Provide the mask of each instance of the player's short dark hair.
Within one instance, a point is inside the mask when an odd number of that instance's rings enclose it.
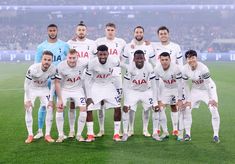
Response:
[[[161,56],[165,57],[169,57],[170,59],[170,54],[167,52],[163,52],[158,56],[163,57]]]
[[[144,52],[141,50],[136,50],[134,53],[134,57],[138,54],[143,54],[144,57]]]
[[[110,22],[106,24],[106,29],[108,27],[112,27],[116,29],[116,25],[114,23]]]
[[[143,27],[139,25],[140,26],[136,26],[134,29],[134,33],[136,29],[139,28],[143,30],[144,33],[144,28]]]
[[[42,56],[47,55],[52,56],[53,58],[53,53],[51,51],[45,50],[44,52],[43,50]]]
[[[70,54],[74,54],[77,53],[76,49],[70,49],[68,53]]]
[[[194,50],[189,50],[185,52],[185,58],[189,58],[193,56],[197,57],[197,52]]]
[[[97,51],[108,51],[108,47],[105,45],[101,45],[97,47]]]
[[[81,21],[76,25],[78,26],[82,26],[87,27],[84,22],[85,21]]]
[[[159,33],[159,31],[164,30],[166,30],[169,34],[169,29],[165,26],[160,26],[157,31],[158,35]]]
[[[50,24],[46,27],[48,28],[53,27],[58,28],[56,24]]]

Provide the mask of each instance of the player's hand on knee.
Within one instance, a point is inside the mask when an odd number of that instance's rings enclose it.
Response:
[[[91,99],[93,98],[87,98],[86,102],[87,106],[87,107],[92,104],[94,104],[93,100]]]
[[[32,103],[29,99],[29,101],[26,101],[24,105],[26,110],[30,109],[32,107]]]
[[[159,105],[154,105],[156,106],[152,106],[152,108],[154,112],[158,112],[160,109]]]
[[[188,102],[188,101],[184,103],[183,106],[184,109],[189,108],[191,108],[191,102]]]
[[[166,105],[161,102],[163,101],[158,101],[158,105],[159,109],[160,110],[164,109],[165,106]]]
[[[216,101],[214,100],[209,100],[208,106],[217,107],[218,105]]]
[[[123,106],[123,110],[126,114],[130,109],[128,106]]]
[[[62,100],[58,100],[56,105],[57,109],[58,112],[62,112],[64,108],[63,101]]]
[[[49,101],[47,107],[48,108],[52,108],[53,110],[54,103],[53,105],[53,101]]]
[[[178,110],[182,110],[183,108],[183,101],[182,100],[178,100],[177,104],[176,104],[178,108]]]

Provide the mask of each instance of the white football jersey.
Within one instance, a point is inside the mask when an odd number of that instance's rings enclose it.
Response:
[[[135,90],[144,91],[148,90],[151,86],[151,82],[149,81],[155,79],[155,75],[151,64],[147,62],[146,61],[143,67],[144,68],[138,69],[135,64],[135,63],[128,65],[127,71],[124,77],[127,81],[128,80],[130,85],[128,87],[131,89]]]
[[[94,57],[88,64],[88,67],[86,71],[86,76],[91,77],[93,82],[96,83],[98,83],[104,85],[111,83],[112,83],[112,81],[113,75],[112,77],[113,68],[119,66],[119,62],[113,59],[108,57],[106,62],[105,64],[101,64],[99,61],[98,57]]]
[[[83,62],[87,62],[88,63],[90,59],[94,57],[97,51],[96,48],[96,43],[92,40],[86,38],[84,41],[74,40],[70,40],[67,42],[69,45],[70,49],[74,49],[78,52],[78,56],[79,60]]]
[[[197,62],[198,64],[195,70],[191,70],[191,66],[190,68],[189,64],[185,64],[183,67],[182,74],[182,78],[185,80],[192,80],[192,88],[200,89],[205,90],[207,89],[207,87],[204,81],[209,79],[211,83],[214,83],[212,79],[210,78],[210,74],[209,70],[207,66],[200,62]]]
[[[133,40],[132,42],[127,44],[124,50],[124,55],[123,53],[124,60],[125,58],[128,62],[128,64],[132,63],[134,58],[134,52],[137,50],[142,50],[144,52],[145,56],[145,60],[149,62],[150,62],[155,65],[156,61],[154,61],[155,59],[155,55],[154,50],[151,44],[150,45],[146,45],[144,41],[142,45],[134,45],[134,44]],[[135,47],[132,47],[133,46]]]
[[[156,76],[156,80],[162,79],[163,82],[165,87],[171,89],[175,88],[176,90],[178,86],[177,81],[179,79],[181,79],[182,75],[181,76],[181,72],[178,66],[179,65],[177,65],[173,63],[171,63],[169,68],[166,70],[163,69],[161,64],[159,63],[154,69],[155,74]]]
[[[107,46],[109,50],[108,49],[109,53],[109,57],[113,58],[119,62],[120,62],[122,55],[124,51],[124,46],[125,48],[126,43],[123,39],[119,38],[116,38],[116,36],[113,40],[109,40],[105,37],[101,37],[103,38],[99,38],[95,41],[97,46],[97,47],[101,45],[105,45]]]
[[[67,60],[63,61],[57,66],[57,73],[56,78],[61,80],[61,88],[67,90],[71,91],[75,91],[83,86],[83,81],[82,83],[83,77],[83,73],[87,65],[87,63],[83,61],[82,60],[77,62],[77,65],[73,68],[72,68],[67,64]]]
[[[155,42],[157,43],[153,43],[152,42],[153,46],[157,60],[158,63],[159,61],[160,56],[159,55],[163,52],[168,52],[170,55],[172,63],[179,64],[181,66],[183,66],[183,58],[180,46],[177,44],[173,42],[169,42],[169,44],[165,45],[164,45],[160,42]]]
[[[31,65],[28,70],[26,74],[26,78],[30,80],[31,82],[28,84],[31,86],[27,86],[32,89],[48,88],[48,84],[47,82],[50,77],[53,81],[55,79],[56,69],[57,68],[53,65],[50,66],[46,72],[43,72],[41,66],[42,68],[42,64],[40,63],[36,63],[32,65]]]

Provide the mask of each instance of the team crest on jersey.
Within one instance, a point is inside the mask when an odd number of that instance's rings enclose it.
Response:
[[[143,79],[137,80],[135,79],[131,82],[134,83],[137,85],[146,84],[147,83],[145,79]]]

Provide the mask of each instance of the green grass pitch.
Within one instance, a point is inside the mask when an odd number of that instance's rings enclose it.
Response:
[[[234,72],[235,68],[235,63],[213,62],[215,63],[207,63],[211,71],[212,76],[217,85],[219,100],[219,108],[221,119],[221,126],[220,135],[221,143],[218,144],[212,143],[212,135],[211,116],[206,105],[202,105],[199,110],[193,110],[192,142],[177,142],[173,136],[167,141],[161,142],[157,142],[149,138],[142,136],[142,132],[141,109],[137,110],[135,125],[135,136],[130,138],[126,143],[112,141],[113,129],[113,111],[109,110],[106,114],[105,127],[106,131],[106,135],[92,143],[79,143],[75,140],[67,140],[63,143],[45,143],[43,138],[28,145],[24,144],[27,134],[24,118],[23,97],[23,86],[24,76],[29,64],[0,63],[0,163],[83,163],[148,163],[146,164],[155,163],[211,163],[235,163],[235,110],[234,106],[235,80]],[[36,133],[37,127],[37,120],[38,100],[34,112],[34,133]],[[52,133],[53,138],[57,138],[56,124],[54,119]],[[68,119],[66,115],[65,126],[65,132],[68,133]],[[168,127],[171,132],[171,124],[168,109]],[[98,132],[97,120],[95,119],[95,132]],[[149,131],[152,132],[152,126],[150,121]],[[96,113],[93,116],[97,119]]]

